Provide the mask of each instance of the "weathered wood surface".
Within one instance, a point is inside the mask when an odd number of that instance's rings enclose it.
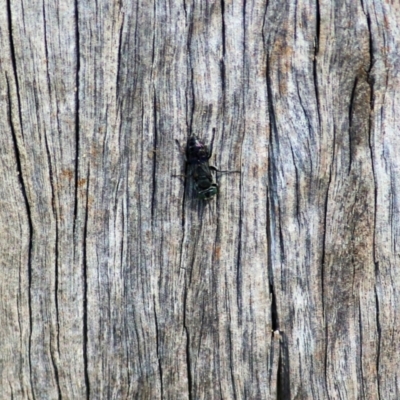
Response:
[[[399,315],[400,271],[399,263],[400,149],[398,114],[400,103],[400,7],[396,2],[379,0],[345,1],[239,1],[127,2],[107,1],[47,2],[3,1],[0,8],[1,167],[0,198],[1,311],[0,316],[0,399],[159,399],[400,399]],[[192,133],[214,142],[213,164],[222,169],[241,170],[240,174],[219,174],[220,196],[206,205],[195,199],[188,180],[172,176],[184,173],[184,161],[179,146]]]

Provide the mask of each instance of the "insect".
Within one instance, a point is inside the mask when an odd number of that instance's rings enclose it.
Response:
[[[215,169],[214,167],[210,167],[208,161],[211,156],[211,150],[209,153],[208,147],[196,136],[190,136],[187,142],[186,151],[186,160],[189,166],[189,175],[193,178],[198,198],[204,200],[211,200],[218,192],[218,186],[213,180],[210,168]]]
[[[188,175],[172,175],[176,177],[192,177],[193,179],[198,198],[202,200],[211,200],[218,192],[218,186],[214,181],[210,170],[220,173],[239,173],[242,171],[223,171],[209,165],[209,160],[212,154],[212,144],[210,151],[203,141],[198,136],[193,135],[188,138],[186,145],[186,149],[185,160],[188,166]],[[178,147],[180,142],[176,141],[178,145]]]

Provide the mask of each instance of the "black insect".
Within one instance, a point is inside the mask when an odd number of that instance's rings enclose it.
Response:
[[[186,158],[189,168],[189,175],[193,178],[198,197],[203,200],[211,200],[218,192],[218,186],[213,180],[211,172],[211,168],[216,169],[209,166],[209,160],[211,156],[211,151],[209,151],[207,146],[196,136],[192,136],[187,140],[186,153]]]

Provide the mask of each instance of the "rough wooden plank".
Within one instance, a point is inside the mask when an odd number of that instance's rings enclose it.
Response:
[[[384,1],[213,1],[133,3],[79,1],[74,4],[27,2],[3,2],[0,9],[2,61],[0,65],[1,111],[0,255],[2,269],[0,283],[1,308],[0,319],[1,360],[0,398],[203,398],[306,399],[347,398],[391,399],[399,397],[398,260],[398,144],[397,131],[399,6]],[[237,173],[215,175],[220,188],[219,197],[205,205],[194,197],[190,177],[175,177],[185,173],[183,155],[178,145],[193,133],[214,144],[210,163],[223,170],[241,170]]]
[[[319,19],[317,4],[309,2],[286,2],[282,5],[275,2],[268,7],[264,33],[267,39],[267,82],[269,98],[269,111],[271,120],[269,185],[270,241],[271,280],[276,303],[276,328],[282,333],[282,353],[280,383],[280,398],[304,399],[309,398],[327,399],[324,364],[325,360],[325,347],[323,317],[322,275],[324,218],[326,197],[329,181],[329,162],[321,160],[329,155],[330,149],[325,141],[331,139],[320,129],[319,94],[320,76],[316,76],[316,57],[318,42]]]
[[[29,4],[3,2],[1,15],[3,27],[8,27],[8,31],[2,31],[2,49],[7,49],[8,57],[3,60],[2,71],[7,81],[8,96],[3,98],[10,110],[8,122],[15,148],[7,150],[15,156],[14,167],[18,169],[19,181],[11,186],[19,194],[12,197],[21,199],[14,203],[15,210],[19,212],[26,230],[21,239],[29,244],[21,246],[21,266],[16,263],[11,266],[20,270],[18,287],[9,287],[21,296],[19,303],[9,305],[17,308],[21,332],[18,340],[24,349],[19,352],[23,364],[8,384],[1,383],[2,389],[10,387],[10,396],[3,392],[4,398],[34,398],[55,398],[61,395],[71,398],[83,398],[86,391],[84,381],[82,312],[83,308],[81,266],[75,261],[75,254],[82,254],[82,247],[74,243],[75,181],[75,166],[76,76],[77,72],[74,7],[67,7],[54,3],[29,2]],[[10,242],[9,246],[19,248],[18,242]],[[12,357],[7,361],[12,365],[16,360]]]
[[[400,269],[398,243],[399,239],[399,174],[400,163],[398,155],[400,150],[398,115],[399,95],[399,65],[400,60],[398,39],[400,31],[400,8],[398,3],[371,1],[364,5],[370,32],[372,66],[370,77],[372,87],[371,142],[375,186],[374,241],[373,253],[374,267],[373,286],[375,291],[376,313],[369,311],[366,321],[366,329],[373,318],[377,328],[377,349],[376,366],[378,377],[378,391],[380,399],[400,397],[400,361],[398,350],[400,342],[399,319],[399,305]]]
[[[260,115],[258,110],[266,107],[265,54],[262,31],[265,10],[262,2],[242,3],[197,3],[194,8],[189,50],[193,81],[193,122],[191,126],[193,133],[210,139],[215,128],[213,163],[222,170],[242,170],[242,174],[218,175],[221,188],[218,201],[201,208],[196,201],[190,200],[185,216],[185,232],[182,262],[187,270],[187,293],[185,321],[189,342],[192,396],[196,398],[263,398],[274,397],[276,388],[272,384],[276,376],[277,358],[271,357],[270,347],[272,342],[268,272],[268,247],[266,238],[267,138],[269,125],[266,113]],[[251,155],[247,162],[242,158]]]

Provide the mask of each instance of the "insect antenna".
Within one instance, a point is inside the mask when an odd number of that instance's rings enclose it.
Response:
[[[212,155],[213,147],[214,140],[215,136],[215,131],[216,131],[215,127],[213,128],[212,129],[212,137],[209,149],[209,156],[208,158],[210,159]]]

